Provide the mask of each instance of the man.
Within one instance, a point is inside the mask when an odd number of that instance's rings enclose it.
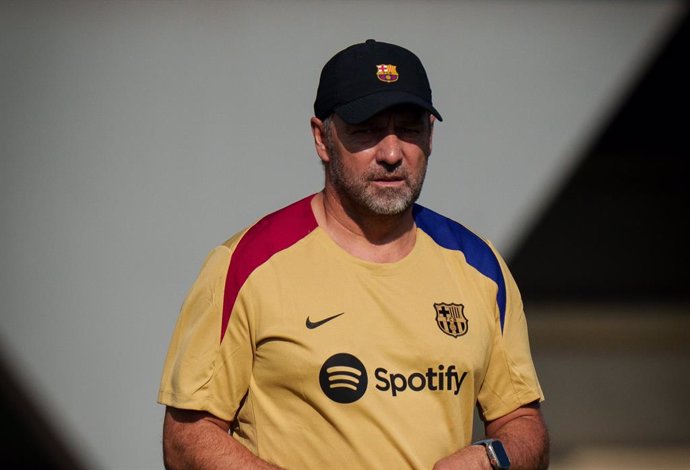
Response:
[[[167,406],[164,427],[164,455],[167,468],[267,468],[476,469],[509,468],[547,468],[548,438],[538,405],[543,398],[531,360],[520,295],[505,265],[490,245],[460,225],[414,203],[420,193],[432,145],[433,123],[442,118],[433,106],[426,72],[416,55],[398,46],[370,40],[339,52],[323,67],[311,125],[316,151],[325,168],[325,189],[266,217],[212,251],[181,310],[166,362],[158,400]],[[490,441],[471,445],[473,409],[478,402]]]

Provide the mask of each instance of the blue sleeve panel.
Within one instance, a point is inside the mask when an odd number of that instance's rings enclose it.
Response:
[[[413,214],[417,227],[426,233],[439,245],[447,249],[457,250],[463,253],[467,262],[481,273],[495,282],[498,288],[496,300],[498,305],[501,331],[503,331],[506,309],[506,290],[504,277],[497,258],[487,243],[464,226],[425,207],[415,204],[413,208]]]

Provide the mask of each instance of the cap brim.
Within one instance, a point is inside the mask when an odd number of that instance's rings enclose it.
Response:
[[[346,122],[350,124],[359,124],[390,107],[397,105],[406,104],[415,105],[424,108],[436,117],[439,121],[443,120],[440,114],[432,105],[416,95],[402,91],[386,91],[365,96],[340,106],[334,109],[335,113]]]

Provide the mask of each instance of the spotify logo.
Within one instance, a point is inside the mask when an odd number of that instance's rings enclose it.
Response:
[[[320,386],[327,397],[336,402],[345,404],[355,402],[363,396],[367,388],[368,382],[367,372],[361,361],[351,354],[344,353],[340,353],[332,356],[325,362],[321,368],[319,376]]]

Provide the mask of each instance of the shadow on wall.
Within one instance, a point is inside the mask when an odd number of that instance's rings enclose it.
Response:
[[[10,469],[81,470],[85,468],[65,445],[60,438],[59,429],[45,419],[34,401],[27,392],[8,365],[5,355],[0,354],[0,467]]]
[[[690,149],[686,120],[676,118],[690,109],[690,72],[686,66],[690,42],[690,13],[686,13],[663,49],[585,155],[581,163],[509,262],[525,299],[533,354],[546,397],[544,411],[551,430],[554,470],[597,469],[690,469],[690,405],[687,391],[690,387],[690,273],[686,267],[690,259],[690,217],[686,216],[690,202]]]

